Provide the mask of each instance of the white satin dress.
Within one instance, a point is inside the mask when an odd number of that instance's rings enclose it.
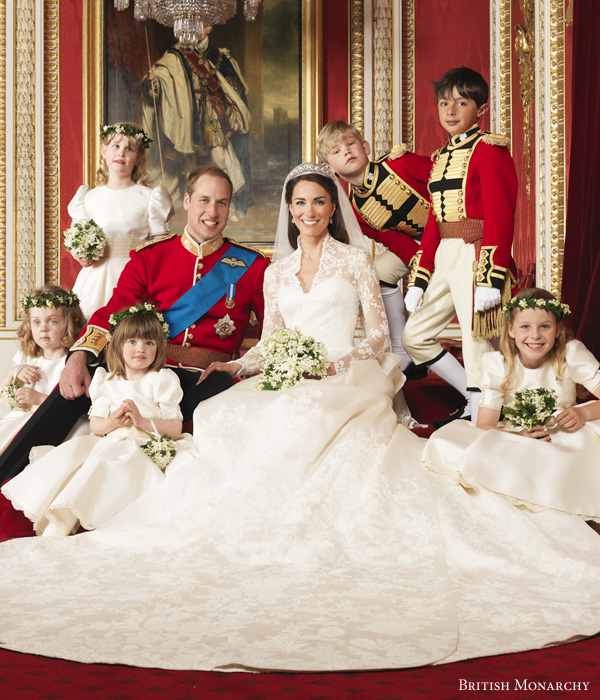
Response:
[[[330,379],[312,381],[283,392],[256,391],[254,378],[200,404],[194,415],[194,438],[200,456],[98,530],[69,538],[16,540],[0,545],[0,642],[8,648],[77,660],[179,669],[252,669],[314,671],[411,667],[540,647],[600,631],[600,537],[580,519],[552,512],[527,513],[488,491],[474,494],[420,464],[425,442],[397,423],[391,400],[402,378],[395,370],[400,358],[384,354],[390,344],[374,266],[363,252],[326,238],[319,270],[307,294],[296,277],[301,262],[298,251],[267,269],[265,333],[285,323],[325,341],[340,373]],[[355,348],[353,339],[359,306],[365,314],[366,338]],[[258,363],[257,350],[243,363],[246,368]]]
[[[431,468],[444,473],[468,487],[483,487],[504,496],[513,503],[535,510],[550,508],[600,522],[600,419],[586,422],[578,431],[570,432],[557,425],[547,428],[552,442],[540,441],[515,434],[514,429],[501,422],[502,431],[494,430],[485,431],[465,421],[456,421],[435,432],[425,448],[424,459]],[[556,413],[576,404],[576,385],[581,383],[589,392],[597,392],[600,387],[600,363],[579,340],[571,340],[566,347],[566,376],[557,380],[552,364],[548,362],[538,369],[525,368],[517,356],[515,363],[518,383],[514,390],[504,392],[501,387],[507,370],[503,356],[498,351],[483,356],[481,385],[482,391],[480,405],[497,410],[512,402],[516,391],[539,388],[553,389],[557,395]]]
[[[168,233],[170,221],[174,214],[173,204],[166,188],[159,186],[153,189],[136,184],[124,189],[112,189],[107,186],[102,186],[92,189],[87,185],[81,185],[68,206],[68,212],[74,222],[90,218],[103,229],[106,238],[120,242],[120,248],[115,255],[105,255],[90,266],[80,270],[73,288],[80,299],[83,312],[87,319],[99,308],[103,307],[109,300],[120,275],[129,258],[128,245],[134,247],[140,245],[152,235]]]

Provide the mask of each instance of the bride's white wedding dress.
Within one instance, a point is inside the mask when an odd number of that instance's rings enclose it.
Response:
[[[282,392],[255,392],[253,378],[201,404],[194,415],[195,441],[203,458],[168,475],[163,484],[96,531],[69,538],[20,539],[0,545],[0,643],[8,648],[77,660],[182,669],[245,669],[316,670],[398,668],[536,648],[600,630],[600,537],[581,520],[554,512],[530,513],[487,491],[467,491],[446,477],[427,471],[420,462],[424,442],[397,422],[392,406],[398,357],[382,354],[389,342],[374,270],[363,252],[326,239],[319,272],[307,294],[297,280],[300,252],[270,267],[266,277],[266,332],[280,324],[294,325],[326,342],[338,369],[348,371]],[[357,348],[352,343],[359,302],[366,320],[367,336]],[[258,363],[256,350],[243,362],[246,369]]]

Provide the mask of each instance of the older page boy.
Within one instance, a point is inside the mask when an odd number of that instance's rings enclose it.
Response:
[[[477,122],[487,110],[488,86],[480,74],[467,67],[449,70],[434,86],[440,122],[449,135],[447,144],[437,152],[429,181],[432,207],[420,247],[414,259],[406,300],[406,308],[412,313],[403,332],[403,344],[416,365],[427,366],[463,394],[467,405],[441,424],[457,418],[476,418],[477,398],[481,355],[492,349],[489,339],[499,333],[501,301],[509,299],[515,270],[511,256],[517,188],[518,184],[513,160],[507,147],[509,139],[480,130]],[[436,338],[456,314],[461,327],[464,367],[437,342]]]
[[[431,163],[429,159],[409,152],[404,144],[395,147],[389,154],[374,162],[369,161],[370,147],[355,127],[343,121],[332,121],[324,126],[317,139],[317,153],[320,159],[331,167],[337,175],[351,185],[350,198],[363,233],[389,249],[375,259],[394,352],[402,357],[401,369],[405,369],[411,360],[400,344],[405,321],[403,298],[398,283],[408,274],[411,260],[419,248],[415,239],[422,235],[429,212],[429,196],[427,184]]]

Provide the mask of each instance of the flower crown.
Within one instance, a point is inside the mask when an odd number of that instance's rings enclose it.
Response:
[[[510,314],[513,309],[523,310],[527,308],[538,308],[552,313],[562,320],[571,313],[568,305],[560,302],[556,299],[548,299],[536,298],[533,294],[520,297],[515,297],[508,301],[504,306],[505,313]]]
[[[169,324],[164,321],[164,317],[162,313],[154,310],[153,306],[148,302],[143,303],[138,303],[118,313],[112,313],[108,320],[110,331],[111,331],[108,335],[109,340],[117,327],[121,322],[137,313],[142,313],[154,316],[161,324],[165,339],[168,339],[169,335]]]
[[[335,182],[337,178],[334,172],[329,167],[319,164],[311,162],[306,162],[295,167],[287,176],[285,180],[284,185],[292,179],[308,174],[317,174],[328,178]]]
[[[105,125],[100,128],[100,137],[102,141],[109,134],[122,134],[126,136],[134,138],[136,141],[140,141],[143,146],[147,148],[153,140],[146,134],[144,130],[136,127],[132,124],[128,123],[118,123],[111,125]]]
[[[72,306],[80,302],[78,296],[71,290],[56,294],[46,292],[36,296],[27,295],[20,301],[20,305],[23,310],[31,308],[52,308],[62,306]]]

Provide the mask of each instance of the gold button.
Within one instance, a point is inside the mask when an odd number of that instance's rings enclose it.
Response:
[[[462,196],[463,195],[463,191],[461,190],[459,190],[458,193],[459,196]]]
[[[192,333],[188,333],[187,337],[190,339],[194,339],[192,338],[194,337]]]
[[[460,206],[458,209],[459,212],[462,212],[463,210],[462,206],[461,208]]]
[[[198,272],[196,275],[196,277],[198,280],[202,278],[202,273]]]
[[[195,324],[192,324],[188,327],[191,329],[195,329]]]
[[[202,269],[204,267],[203,264],[204,263],[198,263],[198,269]]]
[[[191,347],[191,343],[185,342],[184,344],[183,342],[183,347]]]
[[[463,200],[461,199],[457,199],[457,203],[460,204],[462,204]]]

